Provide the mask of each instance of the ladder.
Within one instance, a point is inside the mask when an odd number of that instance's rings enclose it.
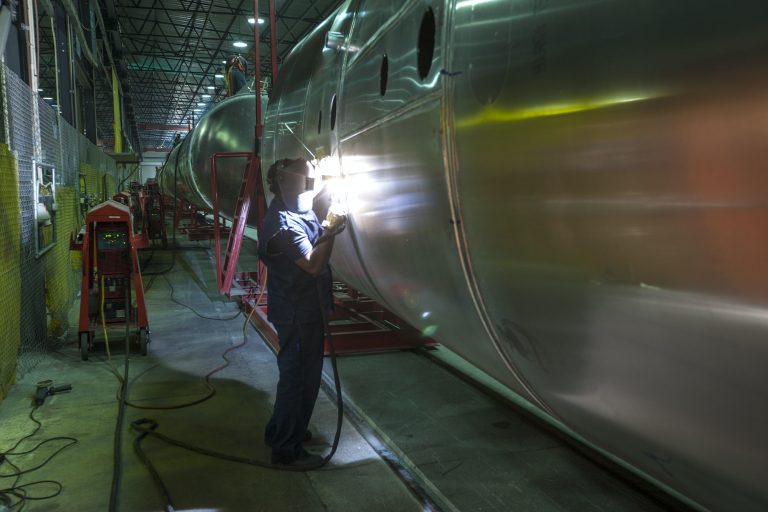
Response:
[[[210,158],[214,228],[214,235],[216,258],[217,285],[220,293],[230,296],[245,229],[254,191],[257,190],[257,218],[260,223],[265,211],[265,202],[261,180],[260,165],[260,158],[252,153],[240,152],[225,152],[213,154]],[[223,158],[249,158],[245,169],[232,219],[232,224],[227,243],[225,254],[222,263],[221,242],[220,211],[219,207],[217,181],[217,161]]]

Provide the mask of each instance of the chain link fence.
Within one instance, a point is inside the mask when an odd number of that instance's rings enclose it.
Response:
[[[38,363],[44,351],[66,338],[68,312],[77,298],[79,287],[79,269],[73,264],[69,249],[69,237],[78,231],[82,223],[80,204],[84,192],[94,200],[111,196],[118,181],[118,169],[114,160],[61,118],[53,107],[49,105],[8,67],[3,65],[0,69],[2,104],[2,122],[0,126],[0,142],[6,146],[0,150],[0,220],[4,225],[0,231],[5,252],[0,297],[5,311],[18,311],[18,328],[4,329],[0,341],[0,358],[7,363],[0,366],[0,399],[8,382],[21,378]],[[51,199],[55,223],[50,236],[55,240],[49,251],[42,253],[38,250],[39,228],[35,212],[38,207],[35,175],[40,164],[55,171],[55,193]],[[8,247],[18,247],[15,258],[8,253]],[[81,191],[81,182],[90,185],[90,190]]]

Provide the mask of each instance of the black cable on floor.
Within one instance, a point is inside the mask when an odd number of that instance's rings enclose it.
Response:
[[[191,307],[175,299],[174,294],[175,291],[173,286],[170,282],[165,275],[162,276],[170,288],[171,292],[171,296],[170,297],[173,302],[186,308],[193,312],[195,315],[203,319],[209,320],[222,321],[227,321],[232,320],[238,317],[243,311],[239,311],[234,315],[230,317],[221,318],[215,317],[208,317],[203,315],[199,313]]]
[[[210,378],[215,374],[221,371],[229,366],[232,362],[225,356],[230,352],[244,346],[247,342],[247,337],[242,343],[228,348],[222,353],[221,357],[225,360],[224,364],[210,371],[204,378],[204,382],[209,391],[208,394],[201,398],[193,401],[175,405],[165,406],[146,406],[133,403],[123,399],[122,395],[118,394],[118,400],[122,401],[130,407],[138,409],[151,410],[171,410],[185,408],[202,403],[213,397],[216,393],[216,389],[210,383]]]
[[[43,425],[33,416],[38,407],[34,407],[29,413],[29,417],[36,425],[33,431],[20,439],[8,450],[0,452],[0,465],[6,464],[12,468],[13,472],[4,474],[0,473],[0,479],[13,478],[13,482],[8,488],[0,488],[0,502],[10,510],[22,511],[27,501],[51,499],[59,495],[63,488],[60,482],[49,480],[42,480],[19,485],[19,481],[23,475],[31,473],[42,468],[61,452],[67,448],[79,442],[76,438],[65,436],[56,436],[43,440],[29,450],[17,451],[18,447],[25,441],[35,436]],[[51,454],[41,463],[33,467],[22,469],[8,457],[31,455],[44,445],[55,441],[65,440],[68,443],[60,447]],[[28,489],[33,486],[50,485],[57,487],[55,491],[48,494],[35,496],[28,494]]]
[[[145,418],[138,419],[131,423],[131,428],[138,433],[133,443],[134,449],[140,459],[148,468],[156,485],[165,499],[165,511],[171,511],[175,510],[169,490],[151,461],[144,452],[140,443],[148,436],[155,437],[169,444],[197,453],[223,460],[264,468],[295,472],[304,472],[322,467],[333,457],[338,447],[344,416],[341,386],[336,361],[336,354],[332,335],[329,328],[329,322],[325,308],[322,308],[324,327],[327,338],[334,377],[334,383],[336,387],[337,415],[336,431],[331,449],[328,455],[315,465],[303,467],[295,467],[268,463],[258,459],[237,456],[211,450],[190,444],[157,432],[159,424],[156,420]],[[247,333],[244,325],[243,335],[244,339],[243,346],[247,341]],[[318,291],[321,306],[323,303],[322,294],[318,285]]]
[[[118,414],[116,422],[113,446],[113,473],[110,492],[109,512],[116,512],[122,474],[122,442],[123,428],[126,406],[126,402],[120,399],[118,407]],[[123,376],[121,380],[120,393],[123,396],[127,396],[128,390],[129,368],[130,334],[130,323],[126,318],[125,327],[125,343],[124,366]],[[130,288],[126,286],[126,305],[130,299]]]
[[[140,405],[136,403],[128,401],[125,395],[123,384],[118,390],[116,397],[119,403],[138,409],[151,410],[169,410],[185,408],[202,403],[213,397],[216,393],[216,389],[210,383],[210,378],[215,374],[229,366],[230,361],[226,356],[228,353],[245,345],[247,338],[241,343],[229,348],[221,355],[225,362],[224,364],[212,370],[204,376],[204,383],[209,392],[206,395],[198,399],[192,401],[174,405],[162,406],[154,406]],[[174,289],[169,280],[164,275],[163,277],[171,290],[171,299],[178,304],[182,305],[197,314],[193,309],[185,305],[174,299],[173,295]],[[242,314],[239,310],[236,315],[228,318],[216,318],[199,315],[201,318],[218,321],[231,320]],[[134,380],[156,366],[156,365],[151,368],[145,370],[134,378]],[[156,274],[149,283],[151,284],[157,276],[162,274]],[[145,291],[150,287],[145,287]],[[125,378],[122,382],[127,382]]]
[[[152,249],[149,256],[146,261],[141,262],[140,260],[140,268],[144,268],[148,267],[152,260],[154,256],[154,249]]]
[[[172,260],[170,265],[166,268],[160,271],[156,271],[152,272],[141,270],[142,276],[156,276],[163,275],[169,272],[174,268],[176,261],[176,251],[179,249],[175,247],[171,249]],[[154,251],[153,249],[152,254],[148,260],[144,264],[139,267],[142,269],[148,267],[154,255]]]

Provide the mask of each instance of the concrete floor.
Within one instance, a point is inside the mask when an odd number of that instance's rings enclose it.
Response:
[[[148,438],[142,444],[166,484],[178,510],[245,511],[419,511],[439,509],[461,511],[651,511],[667,509],[568,447],[523,416],[415,352],[397,352],[339,358],[342,385],[359,428],[345,421],[339,450],[327,467],[308,473],[281,472],[210,458]],[[84,363],[76,346],[76,307],[67,345],[51,354],[0,403],[0,448],[6,449],[35,427],[28,417],[36,381],[52,378],[54,385],[72,384],[72,392],[50,397],[35,413],[44,428],[25,447],[52,436],[72,436],[79,440],[42,468],[22,478],[21,483],[55,479],[64,487],[60,495],[45,501],[27,501],[25,511],[107,511],[113,467],[113,441],[118,408],[116,397],[119,384],[108,365],[101,334],[97,332],[97,350]],[[235,303],[223,300],[215,290],[212,252],[203,244],[187,243],[187,248],[177,252],[172,270],[162,276],[144,276],[152,335],[148,357],[141,357],[134,346],[130,358],[128,401],[135,405],[159,407],[191,402],[208,394],[203,377],[222,364],[221,353],[243,341],[244,316],[228,320],[203,319],[189,308],[207,317],[228,318],[238,313]],[[251,326],[247,326],[247,345],[228,354],[231,364],[209,380],[217,392],[213,398],[195,406],[170,410],[126,409],[122,448],[122,482],[117,509],[128,511],[163,510],[163,501],[150,476],[133,451],[129,422],[142,417],[157,419],[161,433],[217,451],[268,460],[270,451],[262,443],[263,426],[270,414],[277,377],[274,355]],[[333,438],[337,408],[321,391],[311,425],[316,437],[309,449],[324,454]],[[23,468],[39,464],[63,442],[45,444],[33,456],[11,458]],[[124,369],[123,331],[118,328],[110,333],[112,357],[120,373]],[[145,273],[167,269],[173,258],[170,251],[156,251]],[[30,496],[44,495],[54,488],[45,484],[27,489]],[[401,478],[391,466],[393,459],[402,464]],[[10,472],[8,464],[1,464],[0,475]],[[0,489],[9,485],[10,479],[0,479]]]

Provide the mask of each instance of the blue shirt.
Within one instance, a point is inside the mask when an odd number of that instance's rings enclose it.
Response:
[[[330,268],[326,267],[318,276],[313,276],[299,267],[294,261],[309,254],[322,234],[323,229],[313,210],[302,214],[289,211],[280,197],[275,197],[267,210],[259,240],[259,255],[268,267],[268,319],[273,323],[301,323],[322,322],[322,306],[329,312],[332,304],[331,275]]]

